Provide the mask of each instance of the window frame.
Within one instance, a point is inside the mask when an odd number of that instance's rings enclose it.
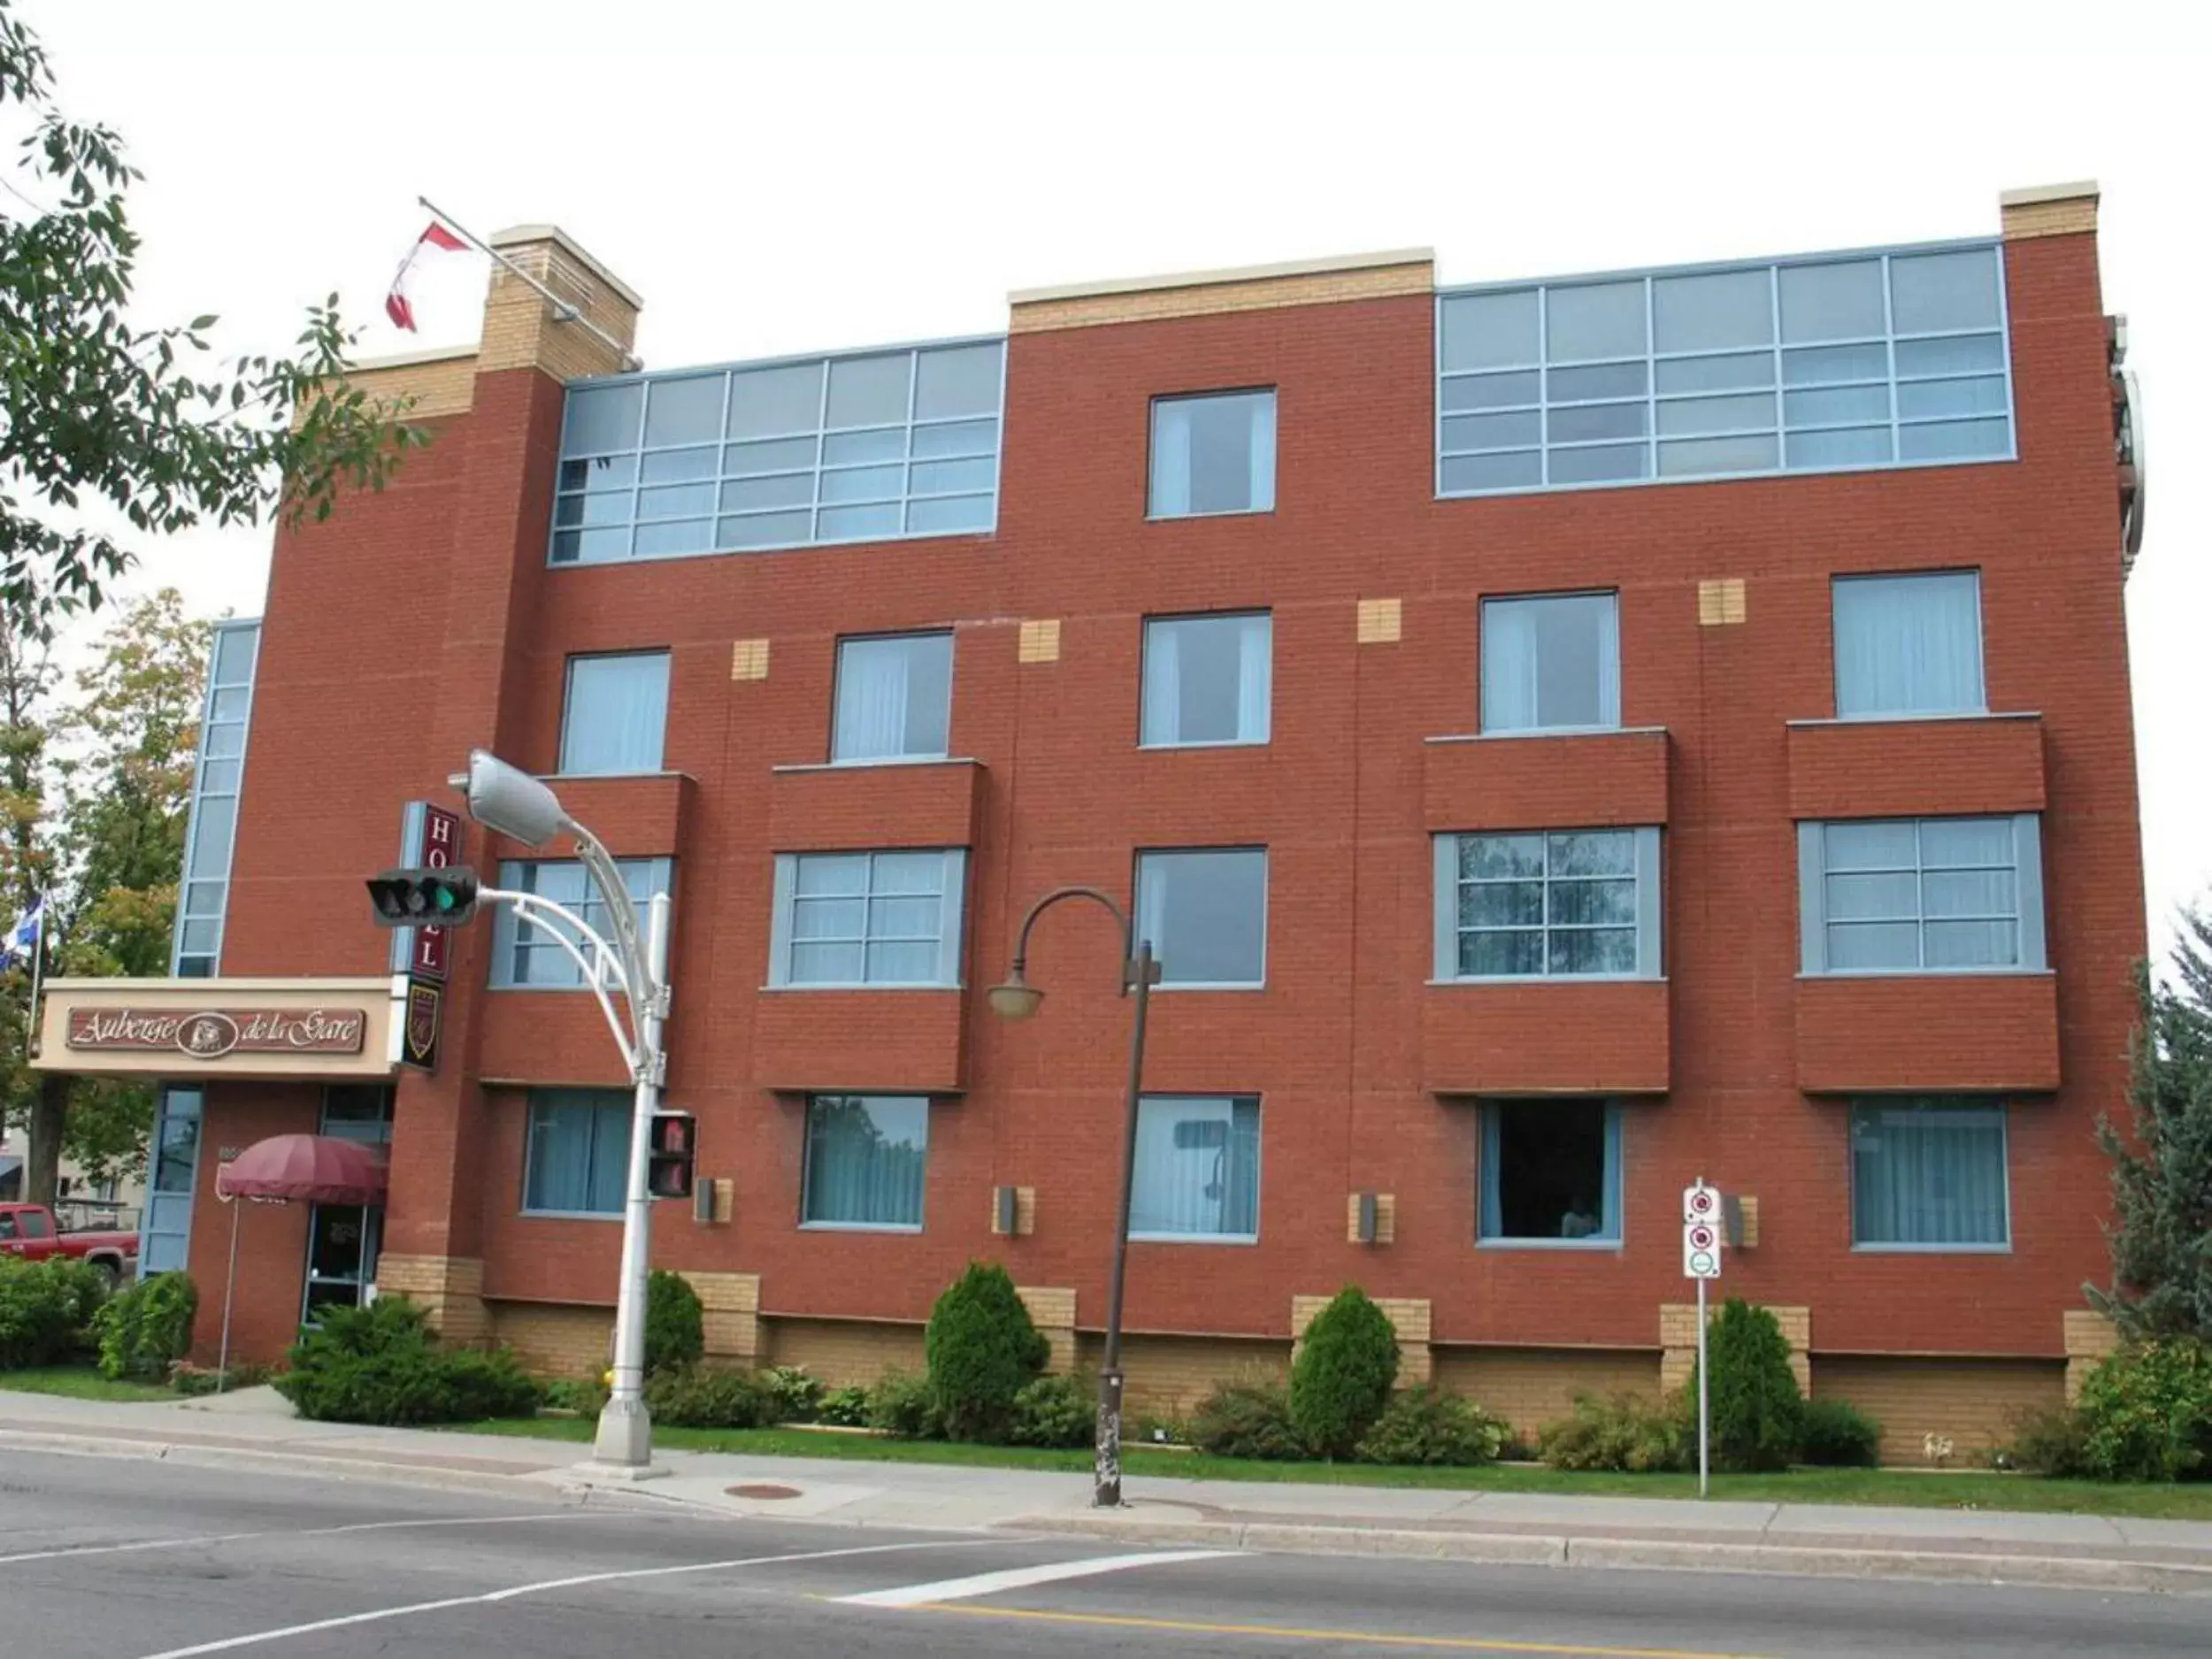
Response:
[[[1655,825],[1439,832],[1432,836],[1432,985],[1578,984],[1655,981],[1665,979],[1661,832]],[[1637,968],[1627,973],[1467,974],[1459,971],[1459,845],[1461,839],[1540,835],[1547,841],[1546,918],[1540,928],[1547,941],[1546,959],[1549,960],[1548,841],[1553,835],[1625,833],[1633,837],[1636,895]]]
[[[815,849],[775,855],[769,970],[764,989],[799,992],[851,990],[958,990],[964,987],[963,970],[968,851],[965,848],[888,848]],[[938,978],[927,980],[801,980],[791,977],[792,949],[795,942],[793,929],[799,862],[805,858],[861,857],[869,859],[869,883],[856,897],[865,906],[872,894],[873,859],[884,855],[932,855],[943,858],[938,944]],[[864,973],[867,936],[862,936]]]
[[[1601,588],[1483,595],[1479,601],[1478,627],[1477,726],[1482,736],[1498,738],[1528,738],[1615,733],[1624,729],[1620,706],[1623,691],[1620,601],[1620,589]],[[1612,718],[1592,724],[1534,725],[1526,726],[1501,726],[1492,724],[1490,713],[1489,675],[1492,658],[1490,620],[1494,607],[1533,604],[1601,597],[1610,601],[1609,638],[1612,650],[1611,680]],[[1604,666],[1600,663],[1599,702],[1603,714],[1605,682]]]
[[[1135,1193],[1139,1171],[1133,1165],[1130,1174],[1133,1226],[1128,1237],[1131,1242],[1155,1244],[1248,1247],[1259,1244],[1262,1230],[1262,1205],[1264,1188],[1264,1120],[1263,1097],[1257,1093],[1213,1094],[1158,1092],[1141,1094],[1137,1103],[1140,1125],[1144,1107],[1149,1104],[1174,1105],[1193,1102],[1226,1102],[1230,1107],[1233,1127],[1237,1107],[1248,1105],[1254,1118],[1251,1210],[1253,1224],[1251,1233],[1188,1233],[1134,1230]]]
[[[580,973],[576,982],[554,984],[517,980],[511,977],[517,946],[526,941],[526,926],[532,933],[541,930],[540,923],[525,923],[509,904],[497,905],[493,918],[493,944],[485,989],[503,993],[591,993],[592,986],[561,948],[547,940],[529,940],[525,947],[534,952],[542,950]],[[548,899],[572,908],[588,909],[597,884],[579,859],[526,858],[503,860],[498,868],[498,886],[536,894],[536,887],[525,885],[518,872],[525,867],[568,866],[583,871],[584,895],[572,906],[567,900]],[[619,856],[613,861],[626,879],[634,866],[648,866],[648,900],[632,900],[641,934],[646,926],[645,904],[656,892],[673,896],[676,861],[671,856]],[[623,987],[618,977],[602,979],[604,989],[619,992]],[[618,976],[619,964],[609,964],[610,972]]]
[[[1263,991],[1267,987],[1271,888],[1271,860],[1265,844],[1143,847],[1133,853],[1132,885],[1133,915],[1137,920],[1139,938],[1147,937],[1142,926],[1145,906],[1144,874],[1147,859],[1192,855],[1257,855],[1261,862],[1259,933],[1259,976],[1249,980],[1170,980],[1164,977],[1164,939],[1150,939],[1156,962],[1162,965],[1163,978],[1152,987],[1152,993]]]
[[[933,1102],[930,1095],[824,1091],[807,1094],[803,1109],[801,1174],[797,1226],[803,1232],[902,1234],[919,1234],[926,1229],[928,1210],[929,1148]],[[911,1223],[857,1222],[812,1219],[808,1216],[815,1167],[814,1117],[818,1102],[838,1099],[919,1104],[921,1110],[923,1171],[917,1219]]]
[[[1268,747],[1272,741],[1274,681],[1272,612],[1269,607],[1258,607],[1230,611],[1165,613],[1141,618],[1140,649],[1138,747],[1144,750],[1214,749]],[[1256,619],[1263,624],[1266,695],[1261,712],[1262,733],[1257,737],[1159,740],[1148,734],[1148,713],[1152,703],[1150,678],[1154,661],[1154,631],[1156,626],[1205,622],[1246,622]]]
[[[570,653],[565,660],[562,713],[557,750],[557,778],[611,778],[658,776],[664,772],[668,703],[672,679],[672,651],[666,646],[630,650]],[[661,718],[657,738],[657,761],[651,767],[629,766],[605,770],[571,770],[569,747],[572,726],[577,668],[581,664],[658,658],[662,671],[660,691]]]
[[[1954,567],[1935,570],[1839,572],[1831,576],[1831,680],[1835,718],[1839,722],[1858,723],[1968,718],[1989,714],[1982,570],[1978,567]],[[1972,578],[1976,701],[1970,705],[1954,709],[1887,710],[1847,713],[1844,711],[1842,614],[1835,601],[1846,585],[1924,581],[1962,577]]]
[[[1145,516],[1147,522],[1176,522],[1195,518],[1212,518],[1271,514],[1276,511],[1279,490],[1279,387],[1272,384],[1217,388],[1199,391],[1154,394],[1148,404]],[[1270,457],[1268,498],[1265,504],[1227,509],[1191,510],[1179,512],[1164,511],[1158,504],[1157,465],[1160,454],[1159,419],[1163,406],[1233,397],[1264,397]]]
[[[957,654],[956,631],[949,626],[940,628],[918,628],[841,635],[836,639],[833,657],[827,764],[841,768],[937,764],[950,758],[951,720]],[[945,696],[945,745],[935,753],[844,757],[839,752],[847,649],[850,646],[942,638],[946,653]]]
[[[1985,1099],[1958,1095],[1917,1095],[1890,1098],[1869,1097],[1852,1099],[1845,1114],[1847,1184],[1847,1225],[1853,1255],[1884,1256],[1926,1256],[1935,1255],[2005,1256],[2015,1250],[2015,1222],[2010,1168],[2010,1102],[2001,1096]],[[1865,1242],[1859,1238],[1858,1126],[1862,1112],[1895,1110],[1903,1108],[1928,1113],[1948,1110],[1988,1111],[1996,1114],[2002,1194],[2003,1238],[2001,1241]]]
[[[1621,1101],[1609,1097],[1572,1097],[1565,1099],[1501,1096],[1479,1102],[1475,1233],[1476,1248],[1484,1250],[1594,1251],[1618,1252],[1625,1248],[1625,1113]],[[1486,1233],[1489,1215],[1497,1213],[1502,1227],[1502,1200],[1499,1186],[1502,1108],[1521,1104],[1540,1110],[1576,1104],[1596,1105],[1603,1110],[1603,1166],[1600,1176],[1601,1215],[1610,1213],[1613,1233],[1575,1238],[1525,1238]]]
[[[588,1149],[586,1187],[591,1187],[590,1175],[599,1152],[600,1124],[620,1106],[626,1112],[634,1110],[634,1103],[618,1088],[533,1087],[526,1092],[518,1214],[525,1218],[572,1220],[621,1224],[626,1206],[622,1202],[608,1210],[533,1208],[530,1200],[538,1113],[541,1106],[589,1102],[594,1114],[591,1147]],[[626,1123],[625,1134],[618,1142],[625,1170],[625,1189],[629,1147]]]
[[[1940,977],[2035,974],[2049,972],[2039,813],[1925,814],[1902,818],[1808,819],[1798,822],[1800,978]],[[1922,885],[1928,870],[1919,849],[1919,827],[1926,823],[1978,819],[2011,822],[2019,960],[2010,964],[1856,968],[1829,967],[1824,831],[1829,824],[1909,824],[1915,826],[1916,915],[1914,918],[1917,954],[1924,964],[1928,918]]]

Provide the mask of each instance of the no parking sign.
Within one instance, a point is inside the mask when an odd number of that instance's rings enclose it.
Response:
[[[1720,1231],[1721,1194],[1701,1180],[1683,1193],[1684,1235],[1684,1271],[1686,1278],[1697,1280],[1717,1279],[1721,1274],[1722,1246]]]

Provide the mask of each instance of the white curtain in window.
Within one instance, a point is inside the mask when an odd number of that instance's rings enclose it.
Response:
[[[1977,574],[1970,572],[1921,576],[1842,579],[1833,584],[1837,710],[1839,717],[1972,711],[1984,708]]]
[[[1592,601],[1598,615],[1598,673],[1599,725],[1617,727],[1620,721],[1620,660],[1617,600],[1612,595],[1601,595]]]
[[[1248,399],[1251,424],[1249,470],[1249,510],[1264,512],[1272,509],[1275,481],[1275,433],[1273,395],[1256,396]]]
[[[1167,953],[1164,928],[1168,904],[1166,866],[1157,856],[1140,859],[1137,927],[1140,940],[1150,942],[1156,961],[1164,959]]]
[[[1132,1233],[1248,1236],[1256,1233],[1257,1110],[1254,1103],[1226,1099],[1148,1100],[1141,1104],[1131,1214]]]
[[[1263,616],[1243,618],[1239,629],[1238,738],[1244,742],[1267,742],[1270,739],[1271,679],[1271,618]]]
[[[1861,1107],[1854,1118],[1854,1192],[1857,1243],[1905,1245],[1994,1245],[2007,1242],[2004,1110],[1996,1106]]]
[[[669,657],[661,652],[579,657],[571,662],[561,769],[565,773],[580,775],[658,771],[663,764]]]
[[[825,1096],[810,1102],[804,1218],[810,1223],[855,1225],[914,1226],[921,1223],[926,1157],[927,1104],[922,1100]]]
[[[1153,438],[1151,511],[1155,517],[1182,516],[1191,511],[1192,404],[1187,402],[1167,402],[1156,404]]]
[[[850,760],[896,757],[905,753],[908,720],[909,680],[907,654],[902,641],[859,641],[843,648],[838,679],[837,759]]]
[[[1146,743],[1168,744],[1182,741],[1179,631],[1174,625],[1155,623],[1147,629],[1143,721]]]
[[[1482,620],[1482,725],[1485,731],[1532,730],[1539,723],[1539,657],[1537,639],[1537,611],[1533,605],[1518,603],[1497,603],[1485,605]]]

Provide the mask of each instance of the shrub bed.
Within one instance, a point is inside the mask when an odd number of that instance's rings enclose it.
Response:
[[[0,1257],[0,1370],[47,1366],[67,1362],[89,1350],[92,1340],[89,1329],[105,1294],[105,1280],[96,1271],[77,1262],[58,1258],[35,1263],[6,1255]]]
[[[304,1417],[324,1420],[396,1425],[464,1421],[529,1414],[539,1402],[540,1389],[509,1351],[441,1350],[433,1344],[422,1310],[403,1297],[389,1295],[365,1308],[326,1310],[320,1328],[303,1336],[288,1353],[288,1369],[273,1382]]]
[[[1471,1466],[1494,1462],[1509,1437],[1508,1426],[1468,1399],[1429,1384],[1394,1394],[1379,1418],[1360,1441],[1356,1451],[1360,1462],[1400,1465]]]
[[[175,1271],[150,1277],[110,1299],[93,1317],[92,1329],[97,1343],[99,1370],[109,1379],[163,1380],[188,1353],[197,1306],[197,1290],[188,1273]]]

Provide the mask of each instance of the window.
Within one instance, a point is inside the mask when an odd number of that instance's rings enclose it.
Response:
[[[526,1214],[569,1215],[618,1215],[623,1210],[626,1187],[634,1102],[628,1093],[608,1090],[533,1090],[529,1098],[523,1208]]]
[[[1985,706],[1978,572],[1962,572],[1839,578],[1832,584],[1836,706],[1840,718],[1981,711]]]
[[[568,659],[559,768],[564,776],[658,772],[662,768],[668,689],[669,655],[664,652],[573,657]]]
[[[1985,244],[1440,294],[1438,300],[1438,493],[1445,496],[1708,477],[2010,458],[2013,441],[2001,249]]]
[[[1133,1239],[1253,1241],[1257,1237],[1260,1125],[1258,1100],[1246,1097],[1149,1097],[1140,1101],[1130,1224]]]
[[[841,641],[838,649],[832,759],[837,762],[942,758],[947,755],[954,635],[947,632]]]
[[[778,857],[770,982],[772,987],[831,986],[957,986],[959,972],[965,852],[957,849],[784,855]]]
[[[1161,967],[1161,985],[1193,987],[1258,987],[1264,981],[1267,855],[1262,848],[1141,852],[1137,863],[1138,927],[1141,937],[1150,941]]]
[[[928,1102],[919,1097],[817,1095],[808,1102],[802,1220],[808,1226],[918,1230],[922,1222],[928,1131]]]
[[[373,1084],[335,1084],[324,1087],[320,1133],[328,1137],[354,1141],[374,1146],[388,1146],[391,1141],[394,1093],[391,1086]]]
[[[1931,1101],[1855,1104],[1851,1115],[1853,1242],[1859,1249],[2005,1249],[2010,1242],[2005,1109],[1994,1102]]]
[[[1800,825],[1802,967],[1806,973],[1979,972],[2045,967],[2039,818],[2032,814],[2013,817],[1809,822]]]
[[[1440,834],[1434,845],[1436,954],[1434,974],[1437,980],[1542,977],[1658,977],[1661,967],[1657,829]]]
[[[1266,743],[1269,740],[1271,718],[1271,622],[1268,614],[1148,618],[1144,628],[1141,743],[1150,748]]]
[[[1482,1108],[1479,1240],[1522,1245],[1617,1247],[1621,1240],[1621,1114],[1618,1107],[1607,1102],[1543,1099],[1488,1102]]]
[[[988,531],[995,525],[1003,340],[990,339],[885,352],[578,383],[567,392],[550,561],[562,565]]]
[[[1153,405],[1149,514],[1156,518],[1270,511],[1274,506],[1275,441],[1275,393],[1268,390],[1155,399]]]
[[[217,624],[191,795],[183,887],[173,933],[174,974],[183,978],[210,978],[219,972],[229,874],[242,783],[260,626],[257,621]]]
[[[583,988],[586,976],[544,924],[522,922],[510,906],[500,905],[495,916],[491,988]],[[500,887],[534,894],[572,910],[598,934],[613,943],[603,897],[580,862],[570,860],[508,861],[500,866]],[[617,860],[641,930],[646,925],[644,910],[652,895],[672,890],[673,861],[664,858],[627,858]],[[603,979],[609,987],[620,986],[620,968],[610,962]],[[577,941],[588,958],[591,947]]]
[[[1487,733],[1617,727],[1620,721],[1617,596],[1610,593],[1489,600],[1482,605],[1482,728]]]

